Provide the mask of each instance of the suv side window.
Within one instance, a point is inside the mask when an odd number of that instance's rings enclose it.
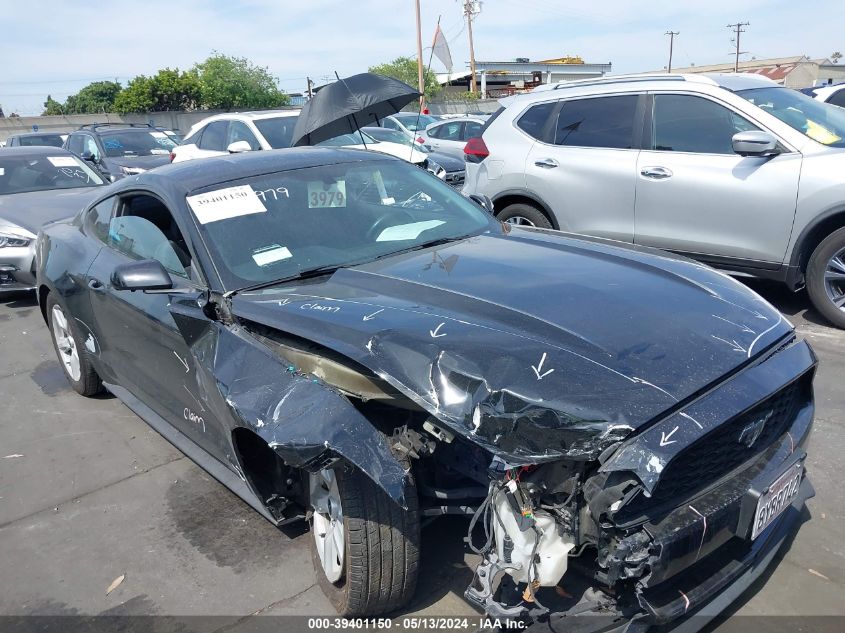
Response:
[[[68,140],[68,150],[73,153],[77,155],[81,155],[84,147],[83,136],[82,134],[71,134]]]
[[[545,142],[544,131],[550,117],[557,106],[557,102],[552,101],[538,104],[529,108],[517,121],[517,126],[529,135],[534,138]]]
[[[82,152],[90,152],[93,156],[96,161],[99,161],[101,158],[101,153],[93,136],[86,134],[81,134],[82,144]]]
[[[184,138],[181,144],[186,145],[192,144],[197,145],[204,130],[206,126],[202,127],[192,134]]]
[[[726,154],[734,154],[732,147],[732,136],[738,132],[760,129],[747,120],[726,107],[702,97],[687,95],[658,94],[654,96],[652,123],[652,149],[659,151],[675,151],[695,153]]]
[[[215,121],[206,126],[198,145],[199,149],[219,151],[225,151],[227,146],[226,142],[227,130],[229,122],[225,121]]]
[[[250,147],[253,151],[262,149],[256,137],[244,122],[234,120],[229,122],[228,135],[226,146],[227,148],[232,143],[239,141],[245,141],[249,143]]]
[[[632,149],[633,145],[635,117],[638,95],[622,95],[584,99],[576,99],[563,102],[556,125],[554,141],[555,145],[600,148]]]
[[[134,194],[121,199],[117,216],[110,221],[106,244],[112,248],[136,260],[153,259],[157,260],[172,274],[188,279],[192,279],[191,257],[186,243],[169,209],[157,198],[144,194]]]

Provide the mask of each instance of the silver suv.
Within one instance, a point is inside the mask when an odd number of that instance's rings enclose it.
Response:
[[[480,137],[468,140],[465,150],[467,169],[464,193],[490,196],[500,220],[568,231],[675,251],[737,275],[781,280],[796,290],[806,284],[813,305],[835,325],[845,328],[845,109],[826,104],[757,76],[727,74],[631,76],[566,83],[502,100],[503,107],[488,121]]]

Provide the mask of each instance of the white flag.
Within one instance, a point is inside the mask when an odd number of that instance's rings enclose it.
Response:
[[[436,55],[446,68],[447,72],[451,73],[453,66],[451,55],[447,41],[438,23],[434,37],[433,48],[433,54]]]

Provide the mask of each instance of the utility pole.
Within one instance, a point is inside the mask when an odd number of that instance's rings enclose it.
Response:
[[[739,22],[734,24],[730,24],[725,27],[734,31],[735,35],[735,56],[734,73],[738,72],[739,68],[739,55],[746,53],[740,51],[740,34],[744,32],[743,26],[749,26],[750,22]]]
[[[471,78],[470,89],[470,93],[476,93],[476,71],[474,49],[472,26],[472,19],[476,14],[480,13],[480,2],[473,0],[464,0],[464,12],[467,22],[468,37],[469,41],[470,63]]]
[[[665,35],[669,35],[670,37],[669,60],[668,65],[668,73],[672,72],[673,45],[674,41],[674,37],[680,33],[670,30],[665,33]]]
[[[424,92],[425,88],[424,79],[423,61],[422,50],[421,24],[420,9],[420,0],[415,0],[416,18],[417,55],[418,65],[418,88],[421,95],[420,100],[420,112],[425,106],[425,99]]]

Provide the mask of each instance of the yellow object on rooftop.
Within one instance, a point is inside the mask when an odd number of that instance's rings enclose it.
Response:
[[[579,56],[566,56],[564,57],[556,58],[544,60],[536,60],[535,64],[536,63],[549,64],[585,64],[584,60]]]

